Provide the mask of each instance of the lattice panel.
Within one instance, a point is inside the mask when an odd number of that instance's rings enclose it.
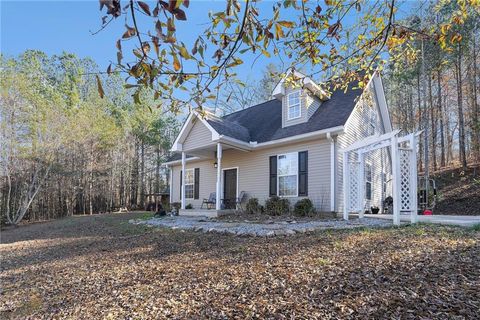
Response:
[[[412,195],[412,187],[411,183],[412,179],[411,177],[412,173],[411,168],[411,162],[412,150],[399,149],[400,182],[400,211],[409,211],[413,210],[412,207],[413,202]]]
[[[349,165],[349,175],[348,175],[350,179],[349,183],[350,189],[349,198],[350,196],[349,207],[349,212],[353,212],[358,210],[358,206],[360,191],[360,183],[358,179],[359,177],[358,178],[359,163],[357,162],[350,162]]]

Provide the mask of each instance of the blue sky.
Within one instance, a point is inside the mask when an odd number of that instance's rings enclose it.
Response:
[[[111,61],[116,61],[116,54],[115,41],[122,35],[125,30],[123,18],[119,18],[102,31],[95,35],[90,34],[101,27],[101,17],[106,13],[99,11],[99,5],[98,0],[92,0],[74,1],[70,0],[58,1],[24,1],[0,0],[1,22],[1,44],[0,51],[7,56],[15,56],[28,49],[37,49],[45,52],[50,55],[59,54],[64,51],[75,54],[80,57],[92,57],[102,70],[106,70]],[[214,12],[224,10],[225,2],[221,1],[191,0],[189,8],[185,10],[187,14],[188,22],[177,22],[177,38],[182,39],[190,49],[193,40],[205,29],[209,10]],[[257,79],[261,76],[261,71],[269,62],[280,63],[277,57],[268,58],[262,57],[254,62],[254,56],[241,56],[246,63],[236,70],[242,80]],[[141,27],[145,32],[148,28],[153,29],[153,20],[139,16]],[[267,0],[260,3],[260,11],[264,13],[271,13],[272,2]],[[397,15],[401,16],[411,8],[415,1],[406,1]],[[152,10],[154,5],[152,1],[148,1]],[[126,4],[128,0],[122,0],[122,7]],[[284,19],[295,19],[285,15]],[[351,16],[348,20],[352,21],[356,16]],[[186,24],[187,29],[180,24]]]
[[[29,49],[37,49],[45,52],[50,55],[59,54],[64,51],[76,54],[80,57],[90,57],[94,59],[103,71],[112,61],[116,61],[116,53],[115,42],[125,31],[123,18],[118,19],[96,35],[91,34],[99,29],[101,25],[101,18],[105,13],[100,12],[98,0],[74,1],[10,1],[0,0],[1,20],[1,52],[8,56],[15,56]],[[205,24],[208,20],[208,12],[224,10],[225,5],[223,1],[191,1],[190,7],[186,10],[188,21],[188,28],[183,28],[178,21],[179,37],[189,46],[200,32],[206,28]],[[258,74],[258,70],[270,62],[278,62],[276,58],[270,59],[258,59],[255,63],[254,68],[257,72],[252,71],[253,58],[241,69],[242,78],[247,79],[249,75]],[[141,23],[146,27],[153,29],[153,20],[144,19]],[[270,10],[271,2],[266,1],[261,5]],[[150,5],[153,10],[153,2],[147,1]],[[123,0],[122,5],[128,2]]]

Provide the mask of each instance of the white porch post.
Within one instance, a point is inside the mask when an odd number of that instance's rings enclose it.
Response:
[[[348,220],[348,215],[349,199],[348,195],[349,185],[348,164],[348,152],[343,152],[343,216],[344,220]]]
[[[181,188],[181,209],[183,209],[184,210],[186,205],[185,188],[185,184],[186,166],[186,156],[185,152],[182,152],[182,168],[181,183],[182,181]]]
[[[217,143],[217,170],[216,191],[216,210],[221,210],[221,182],[222,168],[221,164],[222,154],[222,147],[221,143]]]
[[[173,203],[173,168],[169,166],[168,165],[169,173],[169,202],[170,204]]]
[[[412,134],[410,138],[410,147],[412,150],[410,167],[411,173],[411,186],[410,191],[412,194],[412,200],[411,204],[412,208],[411,215],[411,223],[418,223],[418,217],[417,188],[417,148],[416,135]]]
[[[330,211],[333,212],[335,211],[335,200],[336,196],[335,183],[336,178],[335,173],[336,170],[335,165],[335,140],[331,135],[330,133],[327,133],[327,138],[329,139],[330,143]]]
[[[399,190],[400,184],[399,163],[398,158],[398,146],[397,137],[393,136],[391,139],[392,169],[392,178],[393,182],[392,186],[393,206],[393,225],[400,225],[400,194]]]
[[[358,183],[359,187],[358,188],[359,196],[358,194],[359,200],[358,198],[359,214],[359,218],[364,218],[365,198],[365,180],[364,167],[365,169],[364,153],[360,152],[361,153],[358,153],[359,160],[358,177]]]

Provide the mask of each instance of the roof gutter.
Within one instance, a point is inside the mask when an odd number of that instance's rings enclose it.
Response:
[[[167,166],[172,165],[179,164],[183,161],[180,159],[178,160],[170,161],[168,162],[164,162],[163,165]],[[198,157],[189,157],[191,158],[186,158],[186,162],[187,162],[195,160],[200,160],[200,158]]]
[[[328,134],[326,133],[333,134],[339,134],[343,132],[345,126],[336,126],[338,127],[327,128],[329,129],[320,130],[308,133],[293,136],[281,139],[274,140],[262,143],[250,142],[254,147],[254,149],[259,149],[273,146],[283,144],[291,143],[309,139],[317,138],[321,136]]]

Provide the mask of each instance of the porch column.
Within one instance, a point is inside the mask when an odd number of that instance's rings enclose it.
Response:
[[[361,153],[358,154],[359,159],[358,178],[359,187],[358,188],[359,193],[358,198],[359,196],[358,202],[359,210],[359,218],[364,218],[365,198],[365,189],[366,185],[365,180],[365,162],[364,157],[365,159],[364,153],[359,152]]]
[[[348,152],[343,152],[343,216],[344,220],[348,220],[349,194],[349,185],[348,164]]]
[[[411,223],[418,223],[418,214],[417,209],[418,211],[417,194],[417,153],[416,155],[417,149],[417,142],[416,135],[412,134],[410,138],[410,147],[412,150],[410,161],[411,179],[411,186],[410,190],[412,202],[411,205],[412,209],[411,214]]]
[[[330,142],[330,211],[333,212],[335,211],[336,190],[335,185],[336,176],[335,175],[336,170],[335,165],[335,138],[330,135],[332,134],[328,133],[327,132],[327,137]]]
[[[168,165],[169,173],[169,202],[170,204],[173,203],[173,168],[169,166]]]
[[[391,139],[391,143],[392,165],[392,178],[393,182],[392,186],[393,208],[393,225],[400,225],[400,194],[399,190],[400,184],[399,163],[398,158],[398,146],[397,137],[393,136]]]
[[[221,164],[222,154],[222,147],[221,143],[217,143],[217,170],[216,191],[216,210],[221,210],[221,182],[222,168]]]
[[[182,152],[182,164],[181,187],[181,209],[183,209],[184,210],[186,205],[185,188],[185,184],[186,166],[186,156],[185,152]]]

